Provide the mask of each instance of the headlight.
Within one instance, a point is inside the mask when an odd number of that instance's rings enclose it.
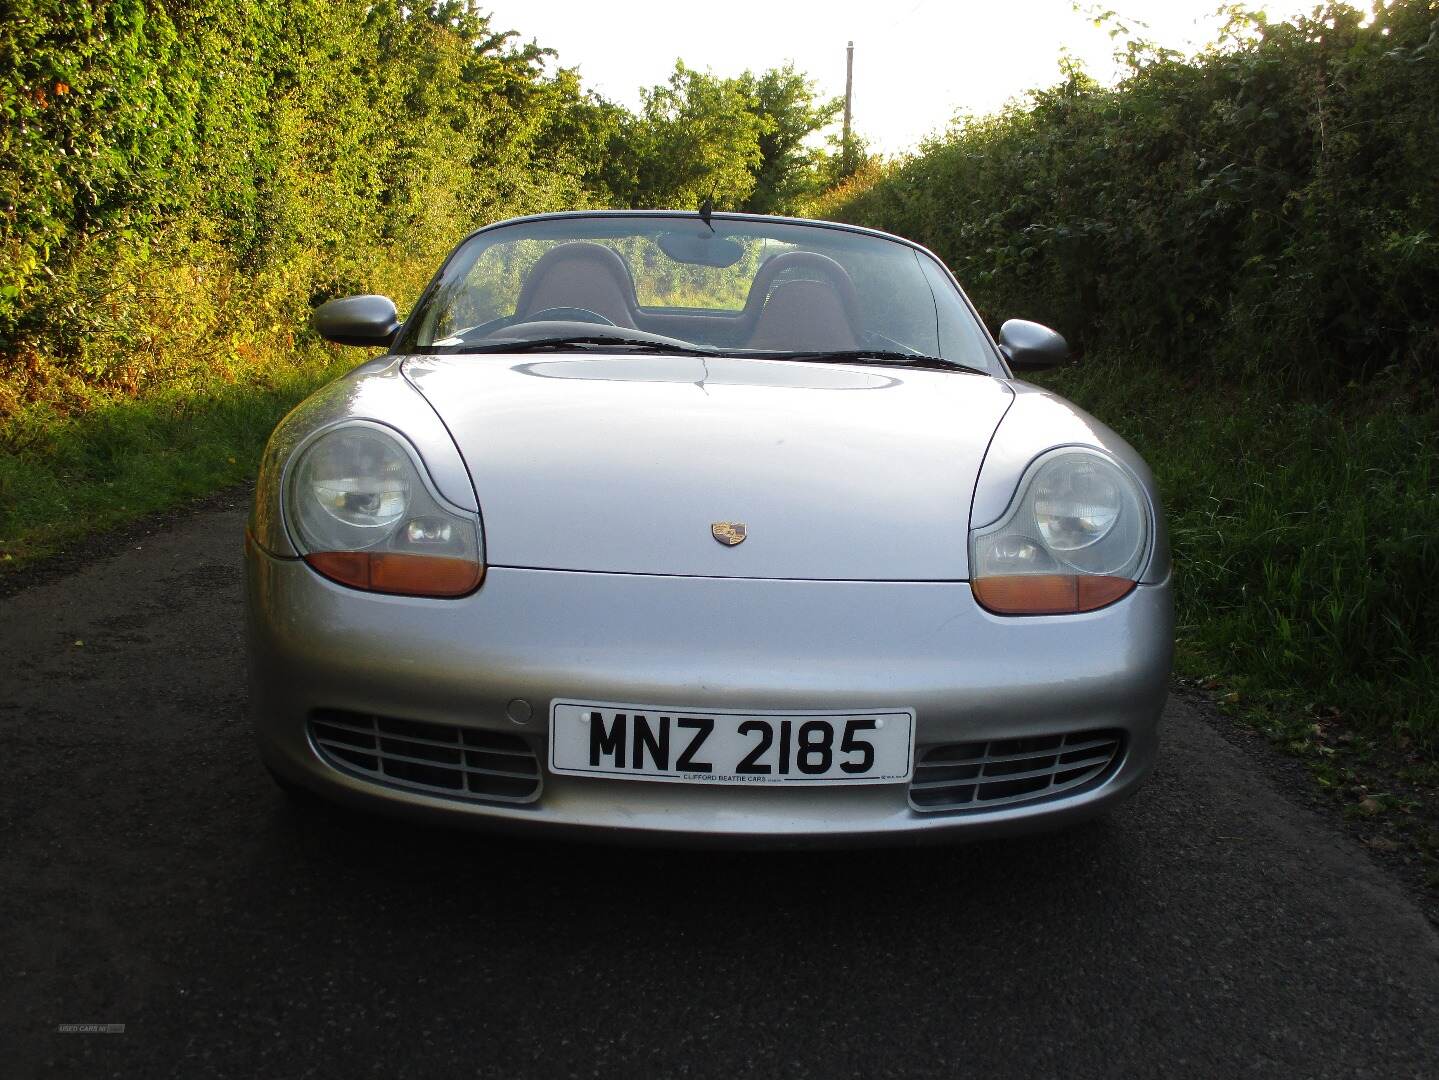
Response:
[[[1033,505],[1037,528],[1046,546],[1052,550],[1070,552],[1098,543],[1113,529],[1123,509],[1123,496],[1113,474],[1114,470],[1098,459],[1072,460],[1066,468],[1049,467],[1042,469],[1035,479]]]
[[[440,502],[430,491],[410,450],[380,426],[357,422],[327,431],[304,448],[287,473],[286,516],[296,547],[312,569],[341,584],[376,592],[438,597],[461,596],[473,591],[483,580],[484,564],[477,517],[459,513]]]
[[[1044,454],[1032,464],[1021,481],[1017,498],[1001,520],[971,533],[971,583],[976,597],[986,609],[1003,614],[1059,614],[1093,610],[1120,599],[1135,587],[1151,543],[1149,501],[1135,479],[1106,456],[1091,450],[1063,449]]]

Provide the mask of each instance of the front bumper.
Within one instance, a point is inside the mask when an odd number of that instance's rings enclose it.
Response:
[[[864,582],[691,578],[490,568],[484,586],[468,599],[444,601],[365,594],[325,581],[297,560],[275,558],[249,543],[247,565],[250,706],[262,757],[279,776],[334,800],[434,822],[552,830],[588,839],[715,840],[764,845],[850,844],[992,835],[1052,827],[1092,816],[1133,792],[1153,765],[1170,664],[1173,628],[1170,583],[1142,587],[1112,607],[1079,616],[1000,618],[981,610],[964,582]],[[385,785],[341,771],[321,758],[307,735],[307,719],[317,710],[341,710],[521,735],[546,762],[549,706],[553,698],[685,705],[690,708],[786,710],[916,709],[917,750],[940,744],[1118,729],[1126,736],[1122,759],[1095,785],[1048,801],[954,812],[920,812],[911,807],[906,784],[817,788],[697,786],[544,774],[539,798],[521,805],[453,800]]]

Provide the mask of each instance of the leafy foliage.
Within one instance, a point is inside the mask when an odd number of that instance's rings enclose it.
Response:
[[[790,213],[804,198],[817,194],[826,180],[825,169],[829,155],[811,144],[811,136],[831,125],[842,111],[842,99],[816,101],[813,85],[790,64],[757,76],[747,72],[737,80],[762,124],[758,142],[759,160],[753,172],[756,183],[741,208],[751,213]]]
[[[746,198],[755,186],[754,172],[760,164],[759,138],[765,127],[759,115],[750,109],[750,100],[736,80],[721,79],[693,70],[678,62],[669,82],[644,91],[642,112],[627,133],[627,144],[638,161],[637,178],[629,201],[635,206],[681,205],[695,206],[711,195],[719,205],[733,204]]]
[[[262,324],[298,328],[309,304],[339,292],[380,287],[409,292],[460,232],[487,217],[586,203],[584,172],[566,137],[584,103],[572,73],[545,74],[543,49],[515,46],[467,1],[407,5],[391,0],[113,0],[90,4],[21,0],[6,6],[0,40],[3,127],[0,131],[0,376],[0,416],[37,401],[82,409],[93,392],[136,392],[185,377],[167,344],[153,334],[176,304],[188,305],[193,322],[219,329],[226,307],[197,280],[193,291],[174,289],[176,276],[212,275],[242,288]]]
[[[1397,0],[1376,7],[1370,18],[1341,3],[1283,25],[1235,11],[1222,43],[1192,61],[1132,42],[1129,76],[1110,90],[1071,68],[1060,84],[989,118],[965,119],[909,160],[858,177],[816,202],[817,213],[891,230],[925,242],[945,258],[992,320],[1023,315],[1059,326],[1080,348],[1110,347],[1229,373],[1278,372],[1295,384],[1326,386],[1400,362],[1433,360],[1439,340],[1432,313],[1439,282],[1439,8],[1430,0]]]
[[[639,208],[670,207],[691,209],[709,197],[716,207],[760,213],[790,213],[823,188],[825,153],[810,145],[812,137],[834,121],[841,103],[817,100],[813,84],[790,65],[757,74],[747,71],[732,79],[690,69],[681,60],[667,82],[642,91],[643,106],[637,116],[602,102],[593,103],[610,125],[604,155],[605,163],[597,176],[613,204]]]

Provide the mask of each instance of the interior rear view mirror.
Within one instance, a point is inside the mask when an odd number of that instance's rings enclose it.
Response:
[[[693,233],[661,233],[656,239],[656,243],[668,257],[680,263],[700,265],[722,268],[735,264],[744,254],[744,248],[735,241],[722,238],[706,230]]]

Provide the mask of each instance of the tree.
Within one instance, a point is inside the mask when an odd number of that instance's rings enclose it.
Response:
[[[820,187],[819,168],[826,155],[821,148],[809,145],[813,136],[834,121],[841,107],[840,100],[817,101],[813,84],[791,65],[729,79],[691,69],[678,60],[669,81],[643,91],[640,113],[631,116],[595,98],[592,108],[603,114],[593,120],[609,133],[609,150],[596,177],[617,202],[632,207],[694,207],[709,197],[718,207],[765,213],[789,212]]]
[[[736,207],[743,204],[755,187],[755,171],[761,160],[759,140],[765,126],[738,80],[717,78],[713,73],[694,71],[678,60],[669,81],[641,92],[643,104],[637,122],[631,125],[626,140],[637,162],[634,190],[630,194],[630,206],[691,208],[712,197],[716,206]]]
[[[742,208],[754,213],[790,213],[804,199],[820,190],[820,168],[826,154],[808,140],[833,122],[842,110],[842,99],[817,101],[814,84],[790,64],[756,75],[746,71],[737,81],[749,101],[749,108],[762,120],[762,130],[759,139],[760,162],[753,170],[755,186]]]

